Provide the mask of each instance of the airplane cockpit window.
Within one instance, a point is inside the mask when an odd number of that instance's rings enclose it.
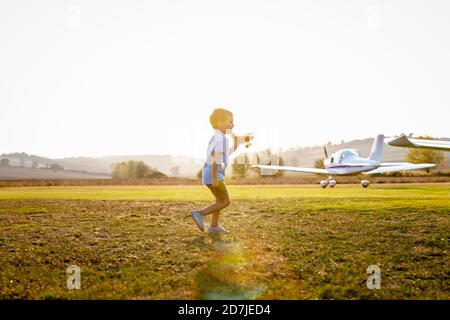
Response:
[[[340,164],[341,163],[351,161],[353,158],[358,157],[359,157],[359,154],[357,150],[351,149],[347,149],[349,150],[342,150],[335,153],[333,157],[330,158],[330,163]]]
[[[357,150],[352,149],[350,150],[346,150],[342,152],[339,156],[339,163],[342,163],[343,161],[347,161],[352,158],[357,157],[359,157],[359,152],[358,154]]]

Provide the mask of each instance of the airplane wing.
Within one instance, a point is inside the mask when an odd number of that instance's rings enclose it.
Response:
[[[435,164],[411,164],[407,165],[397,166],[392,166],[380,167],[376,169],[364,172],[361,173],[366,175],[370,174],[373,174],[391,172],[401,171],[412,170],[427,168],[430,168],[435,166]]]
[[[383,163],[383,162],[379,164],[380,167],[393,166],[404,166],[413,164],[414,163],[404,162],[387,162]]]
[[[263,169],[278,170],[289,171],[298,172],[311,173],[326,174],[330,174],[330,173],[327,169],[311,168],[292,167],[286,166],[265,165],[252,165],[252,167],[257,167]]]
[[[387,142],[389,145],[398,147],[419,148],[424,148],[440,150],[446,151],[450,151],[450,141],[433,140],[419,139],[412,139],[402,134],[401,136],[394,138],[389,139]]]

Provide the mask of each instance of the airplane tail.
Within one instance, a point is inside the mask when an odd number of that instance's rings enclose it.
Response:
[[[373,143],[372,148],[369,155],[368,159],[373,160],[380,162],[381,160],[382,151],[383,147],[384,140],[384,136],[383,134],[379,134],[375,139]]]

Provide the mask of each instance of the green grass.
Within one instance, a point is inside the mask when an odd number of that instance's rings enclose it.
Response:
[[[360,185],[339,185],[332,189],[323,189],[315,185],[237,185],[227,186],[233,199],[253,199],[306,198],[340,198],[344,197],[363,198],[386,198],[405,197],[418,198],[423,197],[430,198],[449,197],[450,183],[441,183],[439,184],[386,184],[372,185],[366,189],[361,188]],[[22,187],[0,188],[0,199],[51,199],[74,200],[176,200],[180,201],[195,200],[207,200],[211,198],[210,193],[206,187],[199,186],[73,186],[49,187]]]
[[[228,186],[233,204],[222,213],[221,223],[234,233],[223,237],[211,237],[197,231],[189,214],[190,210],[203,207],[213,200],[207,188],[200,186],[119,186],[97,187],[25,187],[0,189],[0,298],[67,299],[355,299],[449,299],[450,285],[449,241],[450,221],[450,184],[380,184],[364,189],[357,185],[339,185],[333,189],[322,189],[315,185],[251,186]],[[366,288],[367,266],[377,264],[381,267],[381,290],[370,290]],[[81,290],[68,290],[66,286],[68,265],[78,265],[81,269]]]

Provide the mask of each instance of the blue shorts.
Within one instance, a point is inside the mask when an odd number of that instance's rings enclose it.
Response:
[[[212,164],[208,164],[206,162],[202,168],[202,184],[206,185],[208,184],[212,184],[212,173],[211,175],[212,169]],[[217,175],[218,181],[221,181],[225,179],[225,172],[226,168],[227,167],[223,168],[219,165],[217,168]]]

